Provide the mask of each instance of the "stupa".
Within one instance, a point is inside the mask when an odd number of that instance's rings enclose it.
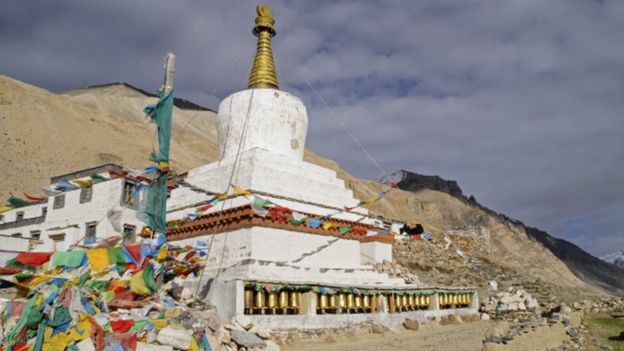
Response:
[[[306,107],[299,98],[280,89],[270,41],[276,34],[274,16],[268,6],[258,6],[253,33],[257,38],[257,47],[247,89],[228,96],[220,104],[218,112],[219,160],[189,171],[184,181],[187,186],[172,189],[168,204],[168,220],[174,224],[166,237],[178,244],[196,244],[198,240],[208,246],[209,258],[203,275],[195,281],[193,287],[200,297],[215,305],[221,316],[227,319],[246,314],[257,323],[276,328],[309,328],[338,327],[346,324],[367,321],[395,325],[407,318],[415,319],[457,313],[475,313],[478,305],[475,289],[428,287],[406,284],[404,280],[390,277],[373,269],[373,264],[392,259],[394,236],[384,233],[377,220],[369,216],[366,209],[357,207],[360,202],[337,176],[335,171],[303,161],[308,121]],[[195,218],[196,208],[220,196],[224,199],[213,206],[204,206],[202,214]],[[340,231],[342,227],[351,228],[348,232]]]

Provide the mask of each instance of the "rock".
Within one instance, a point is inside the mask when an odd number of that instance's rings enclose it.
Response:
[[[389,331],[389,330],[386,326],[375,324],[371,326],[371,332],[377,334],[383,334]]]
[[[183,300],[187,300],[192,298],[193,297],[193,293],[192,292],[188,287],[184,287],[181,291],[179,297],[179,299]]]
[[[268,340],[267,339],[266,344],[265,351],[280,351],[280,346],[276,343],[274,341]]]
[[[266,347],[266,342],[254,334],[246,331],[242,330],[233,329],[231,332],[231,336],[234,341],[240,346],[248,348],[259,347]]]
[[[174,328],[169,326],[160,330],[157,336],[157,341],[161,344],[170,346],[177,349],[186,350],[190,348],[192,336],[191,331],[185,330],[186,329]]]
[[[249,316],[243,315],[239,315],[234,318],[234,322],[242,327],[246,330],[250,329],[253,325],[252,321]]]
[[[85,339],[76,344],[76,347],[81,351],[95,351],[95,347],[90,337]]]
[[[270,332],[265,328],[259,325],[253,325],[248,331],[251,333],[255,334],[261,338],[264,339],[269,339],[270,337]]]
[[[173,351],[173,348],[170,346],[154,344],[150,344],[141,342],[137,342],[136,349],[136,351]]]
[[[490,320],[490,318],[489,314],[485,313],[481,313],[480,315],[480,319],[483,320]]]
[[[419,323],[417,320],[407,319],[403,322],[403,327],[408,330],[418,330],[419,328]]]
[[[510,330],[510,326],[508,322],[498,322],[492,327],[488,330],[486,331],[485,335],[486,339],[502,338],[506,336],[509,332]]]

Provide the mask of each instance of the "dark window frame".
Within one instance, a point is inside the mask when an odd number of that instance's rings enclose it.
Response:
[[[53,209],[60,209],[64,207],[65,203],[65,194],[62,194],[54,196]]]

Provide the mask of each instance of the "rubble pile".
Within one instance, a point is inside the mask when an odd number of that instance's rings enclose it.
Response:
[[[421,284],[418,277],[415,273],[411,272],[406,268],[395,262],[385,260],[381,263],[374,264],[375,271],[388,274],[391,277],[401,278],[405,280],[409,284]]]
[[[497,318],[523,321],[534,320],[539,316],[540,310],[540,306],[537,300],[524,290],[517,287],[511,287],[504,292],[497,292],[481,302],[480,311],[482,314],[482,319],[488,319]]]
[[[582,312],[574,311],[562,303],[552,311],[535,320],[520,322],[499,321],[486,332],[483,342],[483,350],[491,351],[498,350],[523,350],[532,349],[565,350],[583,350],[589,337],[589,330],[582,320]]]
[[[595,313],[605,313],[620,312],[624,312],[624,297],[606,297],[601,299],[593,300],[583,300],[573,303],[572,307],[577,310],[581,310],[590,312]]]

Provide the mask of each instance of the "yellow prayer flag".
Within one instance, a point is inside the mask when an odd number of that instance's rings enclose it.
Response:
[[[151,295],[151,291],[146,285],[143,277],[144,271],[145,270],[141,270],[133,275],[130,281],[130,287],[132,292],[138,295],[142,296]]]
[[[0,205],[0,213],[3,213],[8,211],[12,209],[13,208],[8,206],[2,205]]]
[[[163,245],[160,249],[158,254],[157,256],[157,260],[160,261],[164,261],[167,257],[167,249],[166,245]]]
[[[233,194],[239,196],[249,196],[254,195],[248,190],[237,186],[233,186]]]
[[[328,230],[332,229],[333,228],[337,227],[337,224],[327,221],[323,223],[323,229]]]
[[[70,181],[81,187],[89,187],[93,185],[93,182],[90,180],[84,180],[77,179]]]
[[[96,272],[107,270],[110,264],[109,259],[108,252],[108,248],[98,248],[96,249],[87,250],[86,253],[89,262],[93,271]]]

